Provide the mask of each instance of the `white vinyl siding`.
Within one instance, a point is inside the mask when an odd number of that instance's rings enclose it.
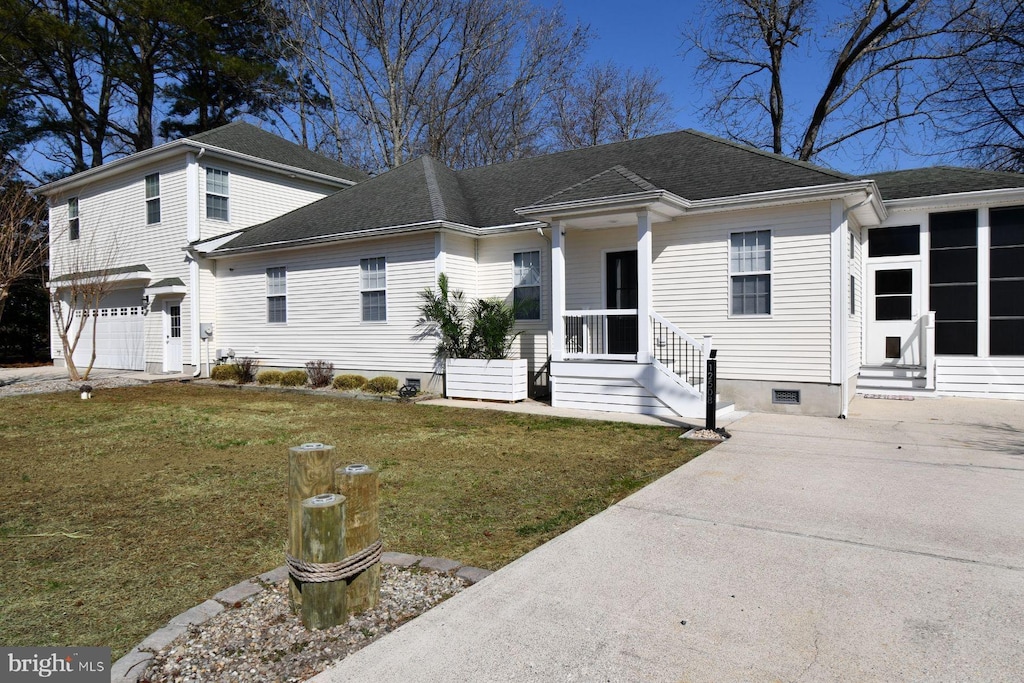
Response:
[[[546,362],[549,353],[547,333],[551,314],[550,303],[550,278],[544,278],[542,273],[550,273],[550,243],[534,231],[489,237],[478,240],[479,256],[477,297],[495,297],[513,305],[514,253],[537,250],[541,257],[541,302],[540,319],[517,321],[516,330],[520,333],[513,345],[513,356],[529,360],[529,371],[531,375]]]
[[[849,238],[851,242],[852,252],[849,263],[850,283],[850,288],[847,294],[850,314],[847,327],[847,377],[851,377],[859,372],[861,361],[864,320],[866,313],[864,294],[861,230],[851,216]]]
[[[420,293],[434,281],[434,234],[424,234],[380,240],[364,241],[265,255],[242,256],[220,260],[217,265],[217,347],[232,347],[237,355],[258,357],[264,367],[302,367],[307,361],[321,359],[333,362],[336,369],[384,370],[402,380],[401,372],[434,372],[433,352],[437,339],[422,337],[416,323],[419,317]],[[387,325],[361,323],[360,260],[384,256],[387,266]],[[288,326],[264,324],[264,282],[266,268],[279,265],[287,268]]]
[[[732,315],[757,315],[766,316],[771,314],[771,230],[757,230],[730,234],[730,310]]]
[[[208,153],[201,161],[210,163],[213,168],[228,173],[230,194],[227,221],[208,217],[207,195],[203,185],[206,171],[200,170],[199,200],[200,236],[205,239],[222,234],[231,229],[240,229],[264,222],[337,192],[340,188],[253,167],[232,163],[228,160],[211,160]]]
[[[146,218],[146,223],[150,225],[160,223],[161,219],[160,184],[160,175],[157,173],[145,176]]]
[[[267,294],[266,305],[268,323],[287,323],[287,272],[285,267],[273,267],[266,270],[266,290]]]
[[[513,305],[517,320],[539,320],[541,316],[541,256],[540,251],[514,252],[513,259]]]
[[[206,167],[206,218],[212,220],[229,221],[229,173],[221,169]]]
[[[606,308],[606,294],[605,253],[610,252],[637,250],[637,227],[630,227],[580,231],[576,230],[568,230],[565,238],[566,284],[566,308],[570,310]]]
[[[443,234],[443,272],[447,275],[450,285],[454,289],[464,291],[467,296],[475,297],[478,289],[477,268],[476,256],[477,242],[475,238],[451,234]]]
[[[365,322],[383,322],[387,320],[386,262],[385,256],[360,260],[361,319]]]
[[[829,201],[803,205],[696,216],[654,226],[654,309],[692,336],[712,335],[714,345],[719,351],[719,376],[725,379],[777,380],[831,382],[831,269],[830,246],[831,213]],[[730,233],[756,230],[772,225],[772,318],[729,315],[730,302],[728,281]]]

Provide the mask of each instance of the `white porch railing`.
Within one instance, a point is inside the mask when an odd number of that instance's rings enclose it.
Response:
[[[567,310],[563,316],[565,335],[563,351],[565,360],[605,360],[636,361],[637,356],[636,352],[620,352],[618,345],[622,340],[620,334],[622,326],[632,330],[633,348],[636,347],[636,329],[637,309],[602,309],[598,310]]]
[[[701,342],[681,330],[658,313],[652,312],[650,321],[652,326],[651,337],[653,346],[652,357],[655,363],[662,365],[664,369],[672,373],[702,393],[708,358],[711,350],[711,336],[705,336]]]

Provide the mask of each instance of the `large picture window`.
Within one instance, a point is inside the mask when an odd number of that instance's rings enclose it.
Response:
[[[990,210],[991,243],[990,257],[990,354],[994,356],[1024,356],[1024,206]]]
[[[731,234],[730,242],[730,311],[732,315],[771,315],[771,230],[758,230]]]
[[[361,315],[364,322],[378,322],[387,320],[386,292],[386,261],[384,257],[360,259]]]
[[[206,168],[206,215],[208,219],[229,221],[229,172],[214,168]]]
[[[287,300],[286,267],[274,267],[266,269],[267,291],[267,323],[287,323]]]
[[[529,251],[514,253],[513,294],[513,302],[516,318],[522,320],[539,320],[541,316],[541,251]]]
[[[160,190],[160,179],[159,174],[152,174],[145,177],[146,217],[147,224],[153,224],[160,223],[161,219]]]

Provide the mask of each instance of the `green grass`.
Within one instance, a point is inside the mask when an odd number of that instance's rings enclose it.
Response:
[[[115,659],[178,613],[234,583],[282,564],[286,527],[287,447],[314,440],[335,445],[344,462],[366,462],[380,471],[382,532],[387,550],[446,557],[495,570],[701,453],[707,445],[678,439],[678,429],[549,418],[487,411],[465,410],[197,386],[164,384],[97,392],[90,402],[70,393],[0,399],[0,643],[7,645],[111,645]]]

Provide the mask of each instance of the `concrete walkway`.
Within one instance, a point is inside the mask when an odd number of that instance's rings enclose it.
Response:
[[[313,679],[317,682],[365,681],[1021,681],[1024,669],[1024,403],[952,399],[907,402],[856,399],[849,420],[753,415],[729,426],[734,438],[533,552]]]

